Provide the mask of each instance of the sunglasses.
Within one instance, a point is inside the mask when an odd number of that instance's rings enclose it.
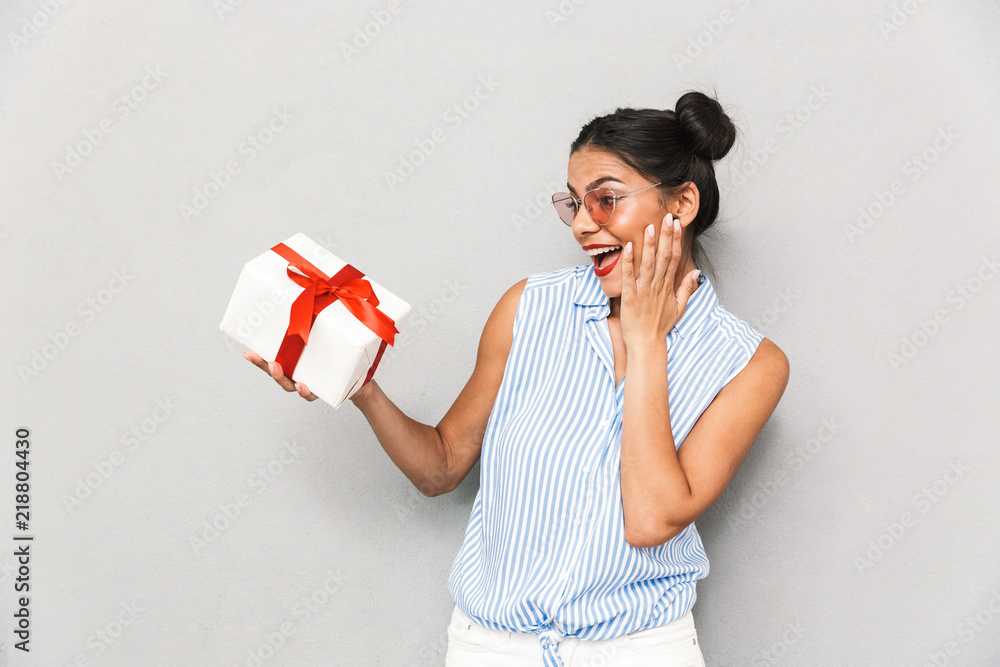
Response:
[[[561,219],[566,225],[571,226],[581,206],[585,207],[591,219],[599,225],[607,225],[614,214],[617,200],[621,199],[627,196],[663,184],[666,180],[622,194],[617,194],[609,188],[598,188],[588,191],[581,200],[574,197],[569,193],[557,193],[552,196],[552,203]]]

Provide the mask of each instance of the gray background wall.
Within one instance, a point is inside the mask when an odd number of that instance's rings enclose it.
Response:
[[[791,359],[791,378],[785,396],[725,496],[697,522],[713,565],[693,610],[709,665],[980,665],[1000,663],[997,316],[1000,299],[997,166],[998,4],[904,0],[808,4],[785,1],[454,3],[72,2],[21,0],[3,3],[0,256],[2,311],[2,609],[5,627],[13,614],[13,489],[15,427],[31,428],[32,653],[15,652],[9,629],[0,640],[0,665],[248,665],[254,652],[268,665],[442,665],[451,600],[445,585],[478,486],[478,466],[457,491],[434,500],[422,497],[386,457],[359,411],[289,397],[249,363],[217,328],[243,263],[300,230],[371,275],[413,305],[415,317],[377,376],[386,393],[412,418],[436,425],[472,371],[481,328],[502,292],[524,276],[588,261],[544,201],[564,176],[570,143],[584,122],[621,105],[668,108],[690,87],[716,93],[741,128],[740,144],[717,168],[725,196],[722,218],[706,244],[722,303],[777,343]],[[433,152],[397,183],[385,177],[432,137]]]

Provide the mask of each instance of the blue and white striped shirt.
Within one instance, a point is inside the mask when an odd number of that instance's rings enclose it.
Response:
[[[542,645],[546,667],[562,666],[557,645],[564,636],[596,641],[663,625],[688,613],[696,600],[696,581],[708,575],[709,563],[694,523],[663,545],[636,549],[625,540],[619,471],[625,376],[616,388],[612,345],[607,321],[609,302],[590,263],[529,276],[515,314],[512,344],[482,446],[480,488],[474,502],[464,541],[449,573],[448,588],[458,608],[482,625],[496,630],[536,633]],[[709,278],[702,274],[684,313],[667,337],[669,410],[674,440],[678,447],[715,396],[749,361],[763,336],[720,306]]]

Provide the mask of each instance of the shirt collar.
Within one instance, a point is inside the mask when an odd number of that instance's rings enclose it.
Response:
[[[684,313],[673,328],[680,337],[687,338],[691,336],[710,320],[718,305],[717,295],[707,275],[699,273],[699,286],[689,299]],[[602,290],[599,279],[594,273],[592,264],[577,266],[573,301],[576,305],[588,309],[588,320],[606,318],[610,312],[609,300]]]

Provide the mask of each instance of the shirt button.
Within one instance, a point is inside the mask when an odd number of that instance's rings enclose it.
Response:
[[[590,470],[590,466],[588,465],[584,465],[586,466],[583,466],[582,470],[584,473],[588,473]]]
[[[564,580],[568,579],[570,572],[568,571],[564,571],[566,572],[563,572],[560,578],[563,580]]]
[[[579,518],[575,518],[573,524],[574,522],[574,526],[578,526],[581,524],[581,520]]]
[[[607,428],[609,424],[609,419],[605,419],[600,422],[600,428],[605,429]]]

